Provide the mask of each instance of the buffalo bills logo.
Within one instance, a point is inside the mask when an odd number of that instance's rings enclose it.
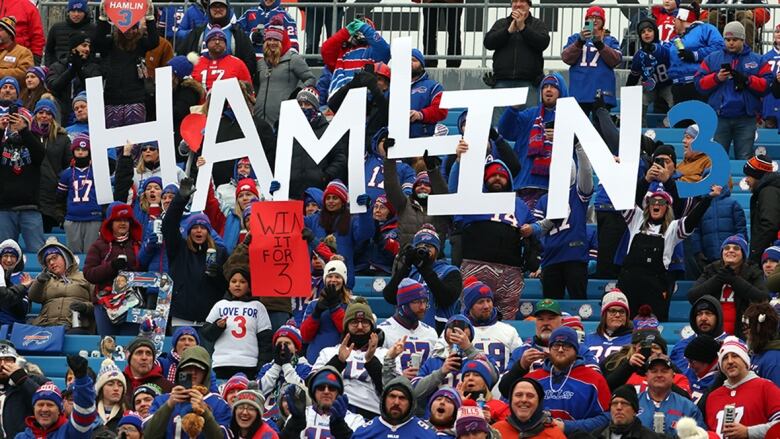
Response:
[[[43,345],[49,342],[52,337],[52,332],[43,330],[42,331],[38,331],[32,334],[27,335],[23,337],[22,346],[36,345]]]
[[[412,89],[411,93],[414,94],[422,94],[428,92],[427,87],[423,86],[419,86]]]
[[[358,311],[355,316],[356,319],[363,318],[365,318],[365,313],[361,311]]]
[[[758,65],[756,62],[752,61],[744,64],[744,67],[747,69],[754,69],[758,67]]]

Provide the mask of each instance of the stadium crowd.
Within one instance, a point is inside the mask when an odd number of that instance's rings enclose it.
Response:
[[[95,8],[83,0],[67,0],[67,17],[44,32],[38,8],[27,0],[0,2],[0,323],[8,334],[25,325],[63,328],[68,335],[134,336],[121,357],[109,348],[96,371],[83,355],[68,355],[65,387],[59,388],[10,341],[0,338],[0,438],[412,438],[780,438],[780,175],[770,156],[755,143],[757,127],[777,127],[780,104],[780,24],[766,53],[760,35],[770,11],[749,0],[736,15],[696,3],[664,0],[631,22],[638,42],[628,49],[605,29],[606,11],[597,5],[587,8],[582,30],[570,36],[560,54],[569,76],[545,70],[544,53],[551,41],[548,25],[533,14],[533,0],[511,0],[511,14],[496,21],[484,36],[484,48],[493,51],[492,70],[484,79],[493,88],[530,87],[529,105],[503,109],[484,146],[458,143],[456,155],[389,160],[387,151],[397,146],[387,131],[390,47],[369,17],[358,17],[335,30],[331,6],[302,8],[311,15],[302,29],[278,0],[266,0],[237,17],[228,0],[200,0],[185,8],[148,4],[141,20],[124,32],[112,25],[104,0]],[[315,135],[323,135],[351,89],[366,87],[365,192],[355,197],[368,213],[349,214],[348,145],[346,135],[317,163],[297,140],[293,147],[289,197],[303,202],[303,232],[310,258],[311,294],[308,298],[256,297],[266,286],[252,274],[250,215],[254,203],[266,203],[249,158],[214,164],[205,211],[189,211],[198,170],[206,163],[197,147],[184,141],[179,127],[187,114],[208,114],[211,87],[218,80],[237,78],[272,169],[282,100],[295,99]],[[557,100],[574,96],[618,161],[617,68],[629,69],[626,85],[642,85],[644,116],[692,99],[708,103],[717,114],[717,129],[709,135],[740,161],[750,199],[749,219],[732,195],[732,181],[693,198],[680,195],[678,182],[700,182],[711,173],[711,159],[692,148],[700,127],[684,120],[683,155],[646,132],[642,136],[634,209],[615,210],[580,144],[575,144],[566,219],[547,219],[548,192]],[[122,144],[109,152],[114,203],[98,205],[91,158],[86,79],[102,75],[107,128],[155,120],[154,68],[171,66],[178,184],[162,184],[158,143]],[[425,47],[411,52],[410,137],[447,135],[442,86],[425,70],[435,66],[438,20],[447,21],[447,68],[460,66],[460,9],[424,8]],[[515,192],[515,211],[494,215],[432,216],[427,212],[428,196],[457,192],[461,156],[471,148],[484,149],[484,192]],[[127,322],[131,308],[155,309],[158,291],[127,286],[134,273],[166,273],[173,282],[167,329],[170,351],[161,353],[148,322]],[[690,332],[673,344],[663,337],[679,280],[692,281],[688,291]],[[377,277],[373,287],[395,311],[380,319],[355,285],[364,276]],[[597,300],[598,327],[587,334],[580,316],[563,312],[568,300]],[[243,137],[234,108],[223,107],[217,142]],[[540,279],[543,295],[530,312],[520,309],[524,288],[531,278]],[[594,298],[588,279],[615,280]],[[25,272],[26,254],[36,258],[41,272]],[[520,333],[513,321],[532,320],[533,333]],[[462,135],[468,114],[463,112],[456,123]],[[272,180],[267,192],[273,195],[281,184]]]

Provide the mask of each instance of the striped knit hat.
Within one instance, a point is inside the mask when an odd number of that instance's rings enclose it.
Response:
[[[282,325],[273,335],[272,343],[275,345],[278,338],[283,337],[289,338],[293,343],[296,349],[296,352],[300,352],[302,348],[302,336],[299,330],[295,326],[289,325]]]
[[[57,386],[52,382],[49,381],[43,384],[37,389],[33,395],[32,400],[33,407],[38,400],[45,400],[53,402],[59,409],[61,413],[63,410],[63,400],[61,392]]]
[[[722,345],[718,353],[718,363],[721,365],[726,354],[730,353],[734,353],[743,360],[748,368],[750,368],[751,364],[747,346],[738,338],[734,336],[727,336],[724,340]]]
[[[348,190],[345,184],[339,179],[336,179],[328,183],[323,193],[323,204],[325,199],[329,195],[334,195],[341,199],[343,203],[347,204],[349,197]]]
[[[229,393],[233,391],[240,392],[247,389],[249,385],[249,381],[247,377],[244,373],[239,372],[234,375],[227,380],[223,387],[221,394],[222,398],[226,400]]]
[[[467,315],[477,301],[483,298],[487,298],[494,299],[494,294],[491,288],[473,276],[470,276],[463,280],[464,286],[462,297],[462,305],[463,303],[462,312]]]
[[[16,25],[17,21],[14,16],[8,16],[0,18],[0,29],[5,30],[11,37],[14,41],[16,38]]]
[[[397,293],[397,305],[400,307],[408,304],[416,300],[424,299],[429,300],[427,289],[421,283],[409,278],[405,278],[400,281]]]
[[[754,156],[747,160],[743,168],[743,172],[746,176],[750,176],[759,180],[764,174],[773,172],[773,165],[771,159],[766,155],[761,154],[761,155]]]

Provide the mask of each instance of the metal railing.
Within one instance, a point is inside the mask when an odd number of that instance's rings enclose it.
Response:
[[[507,0],[467,0],[463,3],[419,3],[391,1],[385,2],[353,0],[348,1],[328,0],[321,2],[283,2],[282,6],[297,24],[300,51],[308,59],[319,59],[319,46],[315,44],[314,32],[320,32],[319,43],[355,17],[365,16],[370,18],[387,41],[400,36],[412,37],[415,46],[424,51],[428,60],[460,60],[462,67],[490,67],[493,53],[483,47],[483,36],[497,20],[509,16],[511,9]],[[551,33],[551,41],[544,53],[549,68],[564,67],[559,56],[570,35],[581,31],[587,8],[595,4],[576,3],[572,0],[554,0],[540,4],[536,0],[530,13],[545,22]],[[642,4],[597,3],[605,9],[607,18],[605,28],[623,45],[627,45],[638,38],[633,30],[643,13],[647,13],[651,4],[650,0],[641,0]],[[46,30],[51,24],[64,20],[67,1],[40,0],[38,5]],[[761,30],[762,47],[758,51],[763,52],[772,46],[772,30],[780,21],[780,5],[760,5],[772,12],[770,21]],[[197,7],[191,2],[154,2],[157,8],[178,8],[181,15],[188,7]],[[248,9],[258,7],[256,2],[232,2],[231,6],[238,20]],[[738,10],[745,8],[741,5],[719,5],[717,9]],[[435,41],[426,29],[435,25],[437,29]],[[166,36],[175,43],[177,36],[172,33]],[[456,26],[459,32],[451,34],[447,30]],[[95,17],[98,4],[91,4]],[[624,51],[624,55],[631,56],[630,51]]]

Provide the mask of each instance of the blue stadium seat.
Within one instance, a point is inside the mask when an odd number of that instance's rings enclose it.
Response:
[[[64,378],[68,367],[66,357],[64,356],[25,356],[28,362],[38,365],[44,372],[47,377],[60,377]],[[97,373],[104,358],[100,357],[101,358],[89,358],[88,361],[91,368]],[[126,367],[126,361],[116,361],[117,366],[122,370]]]
[[[662,335],[667,343],[670,345],[678,342],[681,338],[680,332],[687,326],[689,326],[688,323],[677,322],[677,323],[668,322],[661,324],[660,328]],[[521,338],[525,340],[533,336],[535,332],[535,322],[532,320],[515,320],[506,322],[510,324],[517,330]],[[590,333],[594,331],[598,324],[597,322],[588,321],[583,323],[584,328],[586,333]]]

